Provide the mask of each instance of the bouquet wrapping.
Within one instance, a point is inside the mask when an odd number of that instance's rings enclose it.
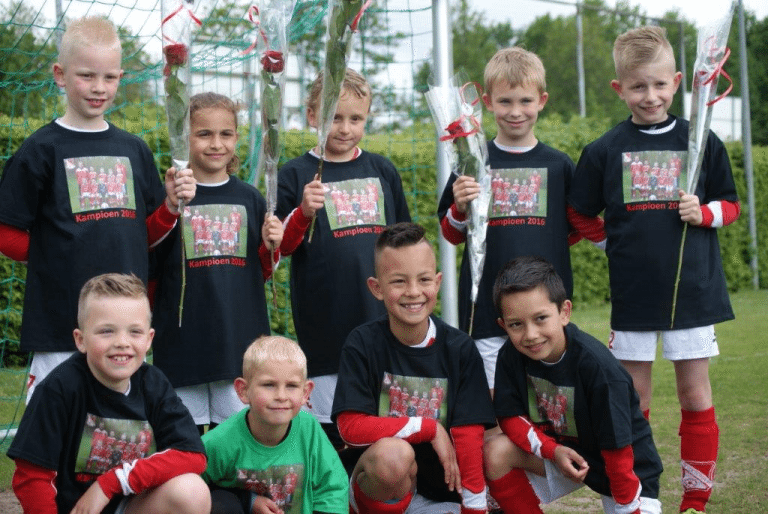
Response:
[[[486,256],[486,236],[488,224],[488,214],[491,198],[491,175],[487,160],[488,156],[486,139],[481,125],[482,115],[482,106],[476,85],[470,82],[464,82],[460,76],[455,76],[448,86],[431,86],[425,95],[437,129],[440,141],[453,141],[452,145],[446,145],[447,161],[454,174],[472,176],[480,186],[480,195],[469,204],[467,237],[468,255],[470,260],[472,308],[468,333],[472,333],[474,311]]]
[[[694,195],[698,183],[705,149],[710,129],[713,105],[728,94],[732,88],[732,80],[722,68],[730,53],[727,43],[735,4],[731,4],[727,13],[709,24],[699,28],[697,38],[697,56],[694,64],[688,139],[687,172],[688,178],[686,192]],[[677,272],[674,285],[670,328],[674,328],[678,291],[688,224],[684,224],[680,248]],[[724,76],[731,84],[722,94],[716,95],[719,75]]]
[[[170,151],[173,167],[179,170],[187,168],[189,161],[189,104],[191,84],[190,54],[193,24],[201,25],[193,12],[194,0],[163,0],[161,7],[161,21],[162,49],[164,61],[163,74]],[[181,268],[182,286],[179,308],[179,327],[182,323],[183,306],[186,284],[186,265],[184,231],[182,226],[180,231],[181,243]],[[184,206],[181,200],[178,207],[183,219]]]

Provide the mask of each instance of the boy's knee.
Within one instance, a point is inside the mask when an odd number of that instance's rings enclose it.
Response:
[[[187,514],[209,514],[211,510],[211,498],[209,489],[207,485],[198,474],[187,473],[173,478],[166,483],[163,491],[168,508],[168,512],[183,512]]]
[[[495,476],[505,467],[509,468],[509,461],[508,457],[509,449],[508,447],[511,443],[505,434],[501,434],[490,437],[483,442],[483,458],[484,472],[486,476]]]
[[[401,439],[395,438],[384,438],[373,445],[368,449],[371,451],[370,458],[366,467],[366,472],[377,477],[379,481],[389,484],[393,484],[409,477],[415,473],[415,453],[412,446]]]

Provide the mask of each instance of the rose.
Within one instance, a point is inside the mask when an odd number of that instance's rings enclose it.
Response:
[[[185,64],[188,58],[188,51],[186,45],[179,43],[165,46],[163,49],[166,61],[166,65],[164,69],[164,74],[167,78],[171,73],[171,66],[179,66]]]
[[[281,52],[273,50],[267,50],[261,60],[264,71],[271,73],[279,73],[283,71],[284,67],[284,62],[283,55]]]
[[[450,123],[447,128],[446,126],[446,130],[449,135],[456,137],[466,135],[462,126],[461,120],[457,120]]]

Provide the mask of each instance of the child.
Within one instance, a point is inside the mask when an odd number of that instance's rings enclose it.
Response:
[[[631,110],[631,116],[585,148],[577,166],[569,200],[574,209],[590,217],[604,210],[612,303],[610,348],[630,373],[640,396],[641,407],[648,418],[651,399],[651,375],[658,335],[662,336],[664,357],[674,362],[676,384],[682,415],[680,427],[683,495],[680,511],[703,512],[711,492],[719,443],[709,375],[709,358],[719,354],[713,324],[734,318],[728,296],[716,229],[734,222],[739,216],[739,205],[726,148],[714,133],[710,131],[704,152],[700,178],[692,194],[685,193],[688,134],[688,122],[667,113],[682,77],[675,69],[674,53],[662,28],[649,26],[631,30],[617,38],[613,51],[617,78],[611,85]],[[632,161],[667,163],[675,170],[675,191],[679,198],[661,198],[645,184],[639,199],[630,195]],[[683,226],[688,225],[674,321],[672,304]],[[650,165],[638,171],[647,177],[639,182],[649,184]]]
[[[243,375],[234,382],[239,397],[248,407],[202,437],[209,459],[208,467],[203,477],[213,488],[213,512],[236,514],[279,512],[309,513],[316,512],[346,514],[348,510],[348,478],[339,458],[319,424],[311,415],[299,410],[308,399],[313,383],[307,380],[306,358],[296,343],[281,336],[262,336],[249,346],[243,358]]]
[[[486,474],[491,494],[505,513],[541,513],[539,502],[548,503],[584,485],[601,494],[605,513],[661,513],[661,505],[657,498],[662,464],[654,444],[649,424],[640,411],[638,398],[629,375],[603,344],[569,323],[571,308],[563,283],[550,263],[538,257],[522,257],[512,261],[501,270],[494,286],[493,299],[500,316],[497,321],[510,338],[499,352],[494,405],[503,433],[489,438],[484,448]]]
[[[36,385],[51,369],[71,355],[75,349],[69,335],[76,324],[78,291],[89,278],[104,272],[134,273],[146,282],[148,273],[148,244],[152,246],[169,232],[178,218],[177,206],[180,198],[187,202],[193,198],[195,189],[191,170],[168,170],[164,192],[152,153],[144,141],[106,122],[103,115],[113,102],[123,72],[121,68],[121,44],[115,27],[106,18],[86,17],[70,23],[62,37],[58,60],[52,67],[56,85],[66,90],[67,104],[65,114],[32,134],[6,164],[0,183],[0,253],[28,263],[21,333],[21,351],[35,351],[30,368],[29,399]],[[113,176],[113,190],[122,193],[110,202],[99,195],[100,176],[107,182],[107,176]]]
[[[482,370],[482,360],[472,340],[464,333],[431,316],[436,302],[442,275],[436,272],[436,257],[422,226],[411,223],[399,223],[385,229],[377,240],[375,250],[375,276],[366,281],[373,296],[384,303],[388,315],[356,328],[343,347],[332,415],[344,440],[360,456],[351,475],[350,505],[357,512],[403,512],[408,508],[434,508],[442,512],[482,513],[487,511],[486,492],[482,469],[482,444],[484,430],[495,423],[489,392]],[[396,382],[412,394],[400,400],[414,406],[427,391],[434,391],[440,412],[407,413],[393,418],[389,389]]]
[[[384,313],[383,306],[368,294],[364,282],[373,272],[372,252],[376,237],[386,225],[411,219],[399,175],[392,163],[382,156],[361,150],[358,145],[362,138],[371,103],[371,89],[364,77],[348,68],[333,123],[326,145],[322,181],[318,180],[319,149],[314,149],[284,165],[279,174],[277,215],[286,222],[286,238],[295,239],[293,234],[298,232],[299,245],[282,244],[283,255],[295,252],[291,260],[291,303],[297,339],[307,356],[309,377],[315,381],[310,410],[327,429],[335,446],[341,444],[330,418],[341,347],[350,331],[363,322],[377,318]],[[309,125],[318,128],[322,76],[318,76],[311,87],[307,109]],[[352,200],[359,199],[361,190],[375,203],[368,216],[357,215]],[[303,236],[314,216],[316,220],[311,242]]]
[[[78,352],[56,368],[40,384],[24,414],[7,455],[16,461],[13,488],[25,512],[70,513],[76,508],[78,512],[175,512],[207,514],[210,508],[210,496],[200,476],[206,465],[204,449],[188,411],[179,400],[165,376],[156,368],[143,362],[155,334],[150,327],[151,313],[143,282],[134,275],[104,274],[92,278],[83,286],[78,303],[78,327],[73,332]],[[151,441],[140,455],[126,455],[115,437],[106,437],[106,432],[121,433],[121,440]],[[102,465],[87,462],[92,453]],[[103,467],[114,455],[117,459]]]
[[[509,259],[523,255],[541,255],[552,262],[565,282],[567,294],[571,297],[573,289],[569,247],[583,236],[596,243],[605,239],[601,219],[581,217],[566,209],[566,196],[569,191],[574,165],[568,156],[537,140],[533,128],[548,99],[544,67],[538,55],[518,47],[500,49],[486,65],[484,74],[485,92],[482,99],[489,111],[493,113],[498,129],[495,139],[488,143],[489,160],[493,173],[491,197],[492,201],[486,238],[486,258],[479,287],[471,335],[474,339],[483,358],[489,386],[493,390],[496,356],[505,339],[504,334],[495,321],[495,312],[491,303],[493,281],[501,268]],[[438,209],[442,232],[447,241],[457,245],[467,240],[467,210],[480,191],[480,187],[473,177],[452,175],[444,190]],[[465,246],[460,275],[459,300],[460,328],[469,332],[471,279],[469,247]],[[568,236],[575,226],[581,233]]]
[[[241,181],[235,174],[239,164],[236,154],[238,105],[227,97],[213,93],[201,93],[190,98],[190,167],[198,184],[196,197],[186,209],[182,224],[186,246],[186,289],[181,324],[178,319],[181,288],[181,238],[175,233],[160,244],[155,252],[159,268],[159,279],[154,306],[156,328],[159,342],[154,349],[154,362],[168,377],[199,427],[218,424],[243,407],[234,389],[233,380],[239,375],[244,350],[255,337],[270,332],[264,283],[273,271],[270,249],[279,247],[284,231],[277,217],[267,215],[265,199],[256,188]],[[202,238],[206,243],[201,249],[195,242]],[[210,236],[200,236],[208,230]]]

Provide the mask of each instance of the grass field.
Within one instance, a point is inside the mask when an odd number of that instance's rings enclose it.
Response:
[[[768,430],[768,295],[766,291],[746,291],[731,296],[737,319],[716,326],[721,355],[712,360],[710,371],[715,404],[721,435],[714,492],[707,511],[711,514],[725,514],[755,512],[768,512],[768,468],[765,464],[768,453],[766,438]],[[651,421],[655,440],[665,468],[661,483],[661,499],[664,511],[670,513],[677,512],[680,496],[680,479],[678,430],[680,415],[674,385],[674,372],[670,362],[659,359],[653,369],[654,396],[651,408]],[[543,509],[548,514],[583,512],[603,512],[596,494],[583,489]],[[600,340],[607,340],[609,306],[579,309],[577,305],[572,318],[574,322]],[[16,375],[0,372],[0,397],[15,394],[20,378]],[[0,457],[0,491],[10,488],[13,464],[3,453]],[[13,415],[13,410],[0,405],[0,426],[8,424]]]

